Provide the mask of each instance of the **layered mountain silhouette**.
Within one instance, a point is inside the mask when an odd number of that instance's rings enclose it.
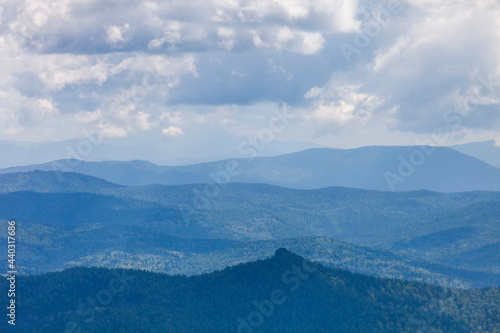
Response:
[[[195,274],[219,268],[213,261],[231,264],[261,258],[290,239],[289,247],[304,255],[310,254],[314,244],[302,237],[325,236],[361,246],[375,247],[379,250],[344,248],[341,256],[331,262],[353,270],[374,273],[379,261],[378,271],[394,277],[417,278],[452,285],[453,275],[457,278],[457,286],[495,284],[495,277],[480,274],[500,272],[495,250],[498,246],[500,204],[500,192],[439,193],[426,191],[406,192],[389,192],[335,187],[315,190],[290,189],[264,184],[227,184],[214,196],[204,197],[210,205],[201,207],[194,206],[205,185],[154,185],[134,187],[121,186],[93,177],[75,173],[36,171],[0,175],[0,219],[17,219],[22,226],[19,240],[23,269],[31,273],[63,268],[78,264],[114,267],[140,267],[169,272]],[[429,262],[463,269],[484,271],[476,275],[429,266]],[[379,249],[402,251],[393,258]],[[320,260],[327,263],[332,256],[324,251]],[[420,264],[414,258],[426,261]]]
[[[243,157],[237,148],[241,144],[247,142],[249,138],[237,136],[213,126],[195,126],[183,126],[186,135],[174,137],[159,137],[157,133],[143,133],[120,138],[99,138],[96,133],[90,134],[85,138],[60,141],[46,141],[40,142],[0,140],[0,167],[6,167],[46,163],[54,160],[75,158],[93,161],[111,160],[124,161],[135,159],[151,161],[159,164],[178,165],[206,162],[230,158]],[[312,143],[302,142],[273,140],[257,152],[259,156],[274,156],[321,146]]]
[[[172,185],[206,183],[225,184],[229,182],[262,183],[301,189],[311,189],[335,186],[386,191],[409,191],[422,189],[443,192],[453,192],[482,190],[495,191],[500,190],[500,170],[478,159],[444,147],[409,146],[401,147],[373,146],[347,150],[323,148],[316,148],[279,156],[233,159],[207,163],[179,166],[161,166],[145,161],[115,162],[86,162],[78,160],[60,160],[45,164],[1,169],[0,173],[22,172],[35,170],[76,172],[96,177],[122,185],[133,186],[155,184]]]

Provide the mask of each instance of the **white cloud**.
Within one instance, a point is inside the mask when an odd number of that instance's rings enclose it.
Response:
[[[130,24],[126,23],[122,25],[124,26],[111,25],[106,28],[107,41],[112,45],[122,44],[123,43],[131,39]]]
[[[221,47],[227,49],[225,50],[230,50],[235,46],[236,42],[235,37],[235,33],[233,29],[223,27],[219,27],[221,28],[218,28],[217,34],[220,40],[218,44]]]
[[[151,116],[150,114],[143,112],[139,112],[137,115],[137,120],[136,122],[139,129],[144,131],[149,130],[153,128],[159,124],[158,122],[150,122],[149,120]]]
[[[110,50],[127,45],[133,48],[144,44],[142,39],[150,37],[146,44],[149,49],[159,49],[163,47],[170,49],[199,48],[209,49],[216,45],[230,50],[239,42],[243,42],[252,31],[257,31],[261,34],[269,34],[278,26],[286,27],[294,31],[294,38],[302,39],[304,44],[313,50],[318,49],[325,34],[355,31],[359,26],[359,22],[356,18],[357,0],[273,0],[269,1],[231,0],[196,0],[185,3],[173,0],[166,3],[155,0],[133,1],[128,0],[119,2],[78,1],[28,0],[20,4],[12,0],[6,2],[16,15],[8,15],[7,20],[10,32],[21,38],[26,43],[46,52],[54,48],[69,46],[72,52],[89,52],[89,46],[97,50],[106,46]],[[314,51],[305,52],[303,47],[293,47],[287,50],[304,54],[314,54]],[[68,46],[68,40],[73,41]]]
[[[99,86],[103,84],[108,78],[109,65],[99,57],[93,57],[85,55],[59,54],[52,54],[50,55],[43,55],[30,57],[31,62],[27,64],[32,72],[37,74],[40,80],[44,83],[46,88],[51,91],[55,91],[63,89],[68,85],[78,85],[88,83],[93,83]]]
[[[470,129],[488,131],[500,125],[500,83],[496,89],[487,89],[488,84],[480,83],[492,73],[492,82],[500,82],[500,3],[489,1],[474,3],[467,1],[452,2],[444,1],[411,1],[412,10],[408,9],[399,16],[392,17],[391,23],[379,34],[371,37],[369,45],[359,50],[361,54],[356,63],[333,73],[330,82],[323,87],[313,87],[303,97],[312,100],[313,116],[331,121],[332,130],[336,129],[335,125],[361,121],[369,115],[383,116],[388,130],[422,133],[429,133],[438,128],[450,132],[465,133]],[[330,91],[349,86],[357,87],[354,95],[334,94],[326,98]],[[456,113],[459,109],[460,124],[450,120],[450,110]],[[361,118],[358,100],[364,100],[361,109],[370,110]]]
[[[408,36],[401,36],[396,42],[396,43],[391,46],[384,52],[382,52],[376,56],[377,57],[373,60],[372,71],[376,73],[382,70],[387,68],[392,63],[397,62],[401,55],[401,53],[405,48],[409,47],[410,39]]]
[[[178,112],[163,112],[159,118],[162,122],[164,120],[168,121],[169,124],[176,125],[182,125],[186,122],[182,119],[181,114],[181,112],[177,111]]]
[[[38,98],[40,99],[32,100],[34,99],[29,100],[28,104],[35,110],[40,117],[40,118],[53,116],[59,113],[59,111],[52,102],[47,99],[43,98]]]
[[[171,50],[175,49],[177,44],[181,42],[182,38],[182,23],[175,21],[166,23],[163,29],[163,33],[161,37],[153,39],[148,43],[148,49],[160,49],[163,45],[167,44],[170,46],[167,48]]]
[[[97,110],[92,112],[86,111],[82,111],[75,114],[75,118],[78,122],[87,123],[92,123],[102,119],[102,114],[101,110]]]
[[[343,125],[354,118],[355,105],[349,104],[343,100],[336,103],[332,102],[327,104],[323,101],[319,102],[315,107],[313,114],[314,118],[318,121],[323,124],[326,122],[333,122],[340,125]]]
[[[304,119],[314,121],[317,125],[319,133],[336,132],[340,127],[355,123],[355,124],[364,123],[371,119],[373,113],[382,101],[376,96],[363,93],[360,86],[350,86],[338,81],[331,82],[327,88],[322,88],[314,87],[305,95],[314,101],[310,107],[313,111],[304,115]]]
[[[254,45],[258,48],[273,48],[279,50],[287,50],[306,55],[311,55],[316,54],[322,50],[324,45],[325,41],[320,32],[307,32],[294,29],[294,30],[287,26],[283,26],[258,33],[260,32],[251,29],[250,33],[251,39]]]
[[[169,126],[169,127],[162,129],[162,134],[166,136],[173,137],[184,135],[184,130],[183,132],[182,128],[174,126]]]
[[[305,55],[311,55],[316,54],[323,49],[325,41],[321,33],[316,32],[310,33],[312,32],[298,32],[296,38],[296,43],[292,46],[292,50]]]
[[[304,98],[309,99],[318,97],[324,90],[324,88],[314,87],[313,86],[304,96]]]
[[[59,131],[61,135],[77,135],[90,126],[103,132],[104,136],[123,136],[140,131],[153,129],[158,123],[149,118],[147,110],[149,106],[159,101],[163,103],[167,100],[169,91],[178,86],[184,76],[197,76],[196,57],[190,54],[184,54],[177,57],[131,53],[113,53],[86,55],[64,54],[42,54],[23,52],[11,37],[0,36],[0,58],[5,65],[0,68],[0,101],[11,116],[0,117],[0,126],[17,135],[24,135],[28,132],[44,131],[44,126],[52,126],[56,123],[49,124],[49,119],[57,119],[64,122],[65,126],[78,130]],[[58,103],[63,103],[65,114],[60,113]],[[90,103],[94,105],[90,110],[81,104]],[[79,97],[66,98],[67,94],[74,94]],[[109,123],[102,125],[104,119]]]
[[[215,14],[211,17],[214,22],[234,23],[236,22],[249,24],[252,23],[266,24],[268,22],[279,22],[291,26],[301,25],[310,26],[327,33],[342,32],[351,32],[359,29],[359,22],[356,18],[357,8],[357,0],[317,0],[313,1],[307,0],[243,0],[239,1],[225,0],[217,0],[213,2],[215,9]]]
[[[130,132],[127,129],[116,126],[112,124],[101,124],[98,126],[99,132],[99,134],[104,138],[112,138],[125,137]]]
[[[500,73],[500,22],[498,18],[500,14],[500,5],[491,1],[475,2],[462,1],[455,3],[442,1],[438,2],[412,2],[423,14],[414,18],[408,30],[391,45],[380,49],[370,65],[371,71],[369,80],[383,82],[381,93],[388,97],[387,107],[400,106],[397,123],[399,128],[420,131],[430,131],[439,126],[446,126],[443,122],[443,116],[448,109],[467,104],[466,100],[474,99],[474,103],[484,106],[500,105],[500,89],[479,99],[472,91],[481,89],[479,79],[492,73]],[[487,127],[495,124],[495,119],[486,122],[478,121],[463,121],[464,126]],[[478,117],[484,108],[480,108],[475,111]]]
[[[4,128],[10,128],[14,131],[18,132],[20,128],[29,127],[34,127],[50,120],[56,117],[60,114],[60,111],[51,99],[40,97],[30,97],[24,96],[14,89],[7,89],[5,90],[0,90],[0,112],[4,115],[0,118],[5,122],[0,124]]]

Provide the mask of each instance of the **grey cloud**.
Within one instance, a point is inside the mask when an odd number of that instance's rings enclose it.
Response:
[[[355,85],[360,86],[359,92],[377,97],[384,102],[372,108],[371,113],[387,116],[388,129],[430,134],[436,128],[442,128],[449,131],[459,131],[469,128],[489,130],[498,125],[500,97],[500,85],[496,90],[489,92],[482,99],[477,99],[473,93],[474,89],[482,89],[479,78],[494,74],[499,82],[500,60],[497,47],[500,38],[498,34],[500,26],[496,16],[500,13],[500,4],[492,2],[482,4],[467,2],[452,4],[444,2],[434,2],[422,3],[416,2],[377,35],[371,38],[367,46],[359,50],[360,56],[353,57],[354,61],[345,68],[335,72],[331,81],[337,85]],[[450,121],[450,110],[465,108],[467,116],[457,115],[463,119],[457,127],[455,121]],[[325,86],[325,90],[319,98],[336,101],[327,95],[329,89],[334,89],[331,84]],[[392,40],[387,38],[386,31],[392,36]],[[473,109],[469,104],[476,104]],[[402,21],[407,23],[402,26]]]
[[[494,1],[405,1],[403,13],[391,16],[391,22],[369,38],[366,45],[357,45],[356,41],[375,17],[396,0],[373,2],[364,0],[232,1],[139,1],[27,0],[23,2],[4,1],[0,26],[0,58],[6,65],[0,71],[0,97],[10,124],[19,119],[24,127],[37,123],[36,111],[55,117],[89,111],[88,120],[113,114],[121,128],[130,127],[139,112],[154,113],[157,107],[238,105],[238,112],[250,112],[244,106],[260,103],[285,103],[301,109],[305,126],[315,127],[321,133],[337,132],[342,128],[358,123],[367,124],[375,118],[384,118],[390,130],[424,133],[449,125],[444,118],[448,109],[462,103],[476,90],[481,90],[481,98],[467,101],[469,116],[463,119],[462,129],[493,129],[499,122],[500,87],[491,93],[484,90],[476,78],[492,74],[500,79],[498,3]],[[111,109],[112,99],[130,100],[149,72],[157,73],[163,83],[124,111],[121,120]],[[345,60],[340,43],[355,45],[357,49],[350,62]],[[150,61],[160,67],[151,70]],[[315,94],[306,95],[316,86]],[[311,121],[315,116],[322,121]]]

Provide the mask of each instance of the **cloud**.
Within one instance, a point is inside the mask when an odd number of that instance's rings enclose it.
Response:
[[[284,49],[305,55],[311,55],[316,54],[322,50],[325,41],[320,32],[306,32],[298,30],[293,30],[287,26],[283,26],[281,27],[276,27],[260,33],[254,30],[250,31],[252,40],[255,46],[259,48],[272,48],[278,50],[282,50]]]
[[[356,19],[357,5],[357,1],[353,0],[318,0],[314,1],[304,0],[279,0],[261,1],[244,0],[240,1],[213,1],[215,13],[211,18],[213,21],[221,23],[240,22],[249,25],[256,25],[256,22],[261,26],[269,22],[298,26],[302,26],[327,33],[344,32],[351,32],[358,29],[360,22]]]
[[[361,87],[342,84],[332,81],[327,88],[322,88],[314,87],[304,95],[305,97],[314,100],[313,104],[308,106],[309,111],[304,111],[304,119],[315,123],[318,130],[317,133],[322,134],[330,132],[338,132],[340,128],[353,124],[360,124],[365,123],[371,119],[373,113],[382,102],[376,95],[369,95],[360,91]]]
[[[319,96],[324,90],[324,88],[314,87],[312,87],[304,96],[305,99],[315,98]]]
[[[430,133],[438,128],[450,132],[458,132],[472,129],[487,131],[500,126],[500,85],[488,90],[495,84],[483,83],[491,79],[493,83],[500,81],[500,23],[500,5],[493,1],[472,2],[462,1],[455,3],[443,1],[410,1],[405,12],[392,18],[390,24],[381,30],[380,34],[370,37],[367,46],[359,50],[361,56],[353,63],[333,73],[329,83],[312,89],[303,96],[311,101],[309,106],[338,124],[345,123],[357,111],[351,110],[352,95],[337,95],[335,104],[323,102],[325,94],[334,94],[338,87],[355,86],[358,96],[370,96],[375,103],[368,103],[371,114],[385,117],[388,130],[421,133]],[[391,36],[393,30],[400,32]]]
[[[163,112],[159,118],[161,121],[166,120],[169,124],[176,125],[181,125],[185,124],[185,122],[182,118],[181,116],[181,112],[177,111],[178,112]]]
[[[137,118],[136,122],[139,129],[144,131],[149,130],[153,128],[159,124],[158,122],[150,122],[149,120],[151,116],[150,114],[144,112],[140,112],[137,114]]]
[[[111,25],[110,26],[106,28],[107,40],[111,45],[115,46],[119,44],[122,44],[131,39],[131,29],[129,24],[124,22],[123,26]]]
[[[221,47],[226,48],[224,49],[229,50],[233,49],[236,43],[235,37],[235,33],[233,29],[223,27],[219,27],[217,31],[217,34],[220,40],[218,44]]]
[[[356,18],[357,1],[353,0],[287,0],[253,1],[246,0],[230,1],[213,0],[209,1],[195,0],[188,3],[172,0],[165,2],[152,0],[144,1],[82,1],[27,0],[21,3],[11,0],[4,5],[9,9],[5,17],[8,27],[8,32],[20,38],[25,45],[47,53],[52,51],[78,53],[112,51],[117,47],[135,50],[154,49],[179,49],[188,51],[201,48],[209,50],[215,47],[230,50],[238,44],[247,47],[251,45],[246,40],[253,30],[262,35],[267,35],[279,26],[295,30],[294,35],[297,43],[307,45],[313,50],[318,50],[324,34],[355,31],[359,26],[359,22]],[[270,43],[271,47],[278,46],[283,47],[292,52],[304,53],[305,49],[292,44],[289,48],[280,44]]]
[[[318,54],[324,47],[324,35],[340,31],[350,31],[356,24],[346,27],[344,22],[326,29],[324,23],[318,24],[318,15],[326,17],[324,22],[343,21],[350,19],[344,15],[330,15],[326,21],[327,12],[333,13],[334,5],[327,2],[315,3],[308,1],[195,1],[188,4],[173,0],[166,3],[158,1],[113,1],[77,0],[73,1],[27,0],[21,2],[6,0],[0,27],[0,42],[4,41],[0,57],[7,58],[4,80],[15,77],[26,78],[35,76],[42,86],[37,88],[37,93],[48,94],[58,105],[63,95],[65,104],[71,103],[70,90],[95,90],[82,95],[92,95],[92,102],[80,101],[82,105],[65,105],[65,111],[72,109],[76,111],[93,106],[94,110],[102,103],[101,95],[108,94],[115,95],[117,86],[126,91],[137,72],[148,70],[162,77],[169,76],[169,89],[177,88],[186,68],[172,60],[181,59],[184,64],[190,64],[189,73],[197,79],[199,59],[213,58],[211,52],[230,51],[246,51],[233,58],[233,68],[226,76],[241,77],[233,74],[254,72],[241,85],[257,79],[263,80],[267,67],[256,73],[253,62],[247,62],[243,57],[256,56],[256,60],[266,64],[270,56],[267,50],[307,56]],[[234,93],[227,88],[234,86],[228,83],[225,91],[219,89],[221,97],[226,96],[227,102],[249,103],[270,99],[279,100],[281,96],[272,96],[272,90],[265,96],[256,91],[240,92],[249,96],[239,101],[230,98]],[[187,86],[175,92],[176,103],[207,103],[203,96],[212,94],[208,91],[190,94]],[[355,1],[332,1],[340,8],[352,8],[348,15],[355,23],[356,8]],[[190,81],[197,89],[214,86],[208,76],[198,80]],[[283,65],[276,65],[276,73],[283,73],[281,79],[291,80],[295,75]],[[176,51],[172,56],[160,56],[163,51]],[[18,83],[18,87],[30,85],[25,78]],[[262,38],[262,44],[255,43],[254,33]],[[270,84],[279,87],[274,81]]]
[[[184,135],[184,130],[183,132],[182,128],[174,126],[169,126],[169,127],[162,129],[162,134],[166,136],[173,137]]]
[[[39,133],[70,136],[88,129],[100,130],[108,136],[124,136],[149,131],[169,136],[181,134],[192,123],[201,122],[237,128],[251,134],[265,113],[255,106],[266,105],[266,110],[286,104],[302,114],[303,132],[326,136],[337,135],[341,129],[378,122],[377,132],[384,126],[388,133],[400,132],[424,134],[439,128],[461,135],[473,132],[495,131],[500,124],[500,4],[496,1],[448,1],[384,0],[377,2],[362,0],[203,0],[184,1],[134,0],[112,1],[84,0],[5,0],[2,5],[0,25],[0,125],[18,138]],[[350,62],[346,61],[340,47],[343,42],[357,46]],[[381,18],[395,4],[403,8],[382,24]],[[213,111],[231,105],[231,114]],[[359,38],[365,38],[366,45],[355,44]],[[378,24],[378,30],[369,30]]]
[[[129,129],[119,127],[112,124],[99,124],[98,127],[99,131],[98,133],[104,138],[115,138],[124,137],[129,133]]]
[[[489,102],[479,99],[471,93],[475,89],[481,89],[480,77],[492,74],[500,75],[500,55],[498,46],[500,41],[498,16],[500,12],[499,4],[477,5],[467,2],[457,4],[443,3],[422,3],[419,8],[424,14],[395,44],[385,49],[381,49],[372,63],[372,79],[384,83],[383,90],[388,99],[386,106],[399,106],[398,119],[398,128],[416,131],[431,131],[437,126],[442,126],[444,113],[461,106],[472,117],[484,111],[492,104],[500,105],[500,91],[489,92]],[[488,128],[499,119],[495,118],[485,122],[473,124],[464,119],[463,126],[470,126],[482,128]],[[477,108],[473,109],[468,102],[476,103]],[[476,23],[481,22],[480,28]],[[383,77],[387,78],[384,82]]]
[[[91,123],[102,119],[102,114],[101,110],[97,110],[92,112],[84,111],[75,114],[75,118],[78,122],[87,123]]]
[[[152,39],[148,44],[148,49],[158,49],[162,48],[166,44],[169,50],[173,50],[176,49],[176,45],[182,41],[183,35],[183,23],[176,21],[170,21],[165,23],[164,23],[162,28],[163,30],[161,36],[158,38]]]
[[[20,123],[38,123],[47,118],[56,116],[60,112],[53,103],[53,102],[47,99],[43,98],[37,99],[26,99],[23,106],[23,112],[20,113]]]
[[[0,117],[0,124],[5,130],[5,135],[12,135],[24,139],[28,136],[49,132],[53,135],[68,136],[83,136],[86,132],[98,130],[103,137],[122,137],[130,134],[153,129],[160,124],[148,110],[152,105],[166,102],[170,90],[178,86],[181,78],[186,75],[196,75],[195,57],[187,55],[175,58],[171,57],[127,54],[122,53],[117,55],[84,55],[74,56],[67,54],[43,55],[39,56],[25,55],[18,58],[18,62],[2,69],[4,82],[0,84],[0,98],[2,117]],[[29,85],[35,78],[38,86],[32,89]],[[81,109],[90,102],[90,110]],[[65,128],[56,127],[63,123]]]
[[[69,85],[78,85],[90,83],[100,86],[108,79],[110,64],[106,63],[106,60],[99,57],[93,57],[85,55],[55,54],[33,57],[32,62],[28,65],[31,72],[36,74],[47,90],[52,91],[57,91],[62,89]]]

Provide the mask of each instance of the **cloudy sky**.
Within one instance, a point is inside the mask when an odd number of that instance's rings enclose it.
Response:
[[[500,2],[493,0],[446,1],[442,0],[372,1],[340,0],[173,0],[168,1],[116,0],[1,0],[0,5],[0,140],[59,140],[82,137],[95,130],[107,138],[149,136],[160,140],[189,135],[189,128],[209,127],[222,129],[236,135],[258,137],[277,113],[289,113],[290,121],[273,136],[278,139],[304,141],[341,148],[378,144],[399,145],[423,142],[443,145],[500,138]]]

